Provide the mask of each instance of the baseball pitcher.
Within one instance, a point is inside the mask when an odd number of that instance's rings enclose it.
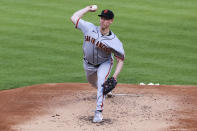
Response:
[[[106,9],[101,12],[102,13],[98,15],[100,18],[100,26],[96,26],[92,23],[89,22],[82,19],[83,15],[89,12],[94,12],[98,9],[96,5],[91,5],[77,11],[71,16],[71,20],[75,26],[75,28],[76,28],[82,31],[84,36],[83,47],[83,51],[84,55],[83,60],[83,64],[86,75],[88,81],[93,87],[97,88],[97,101],[95,114],[93,120],[93,122],[102,122],[103,117],[102,114],[103,108],[103,104],[105,97],[106,94],[114,88],[117,83],[117,78],[123,66],[123,62],[125,57],[123,46],[121,42],[114,33],[110,30],[110,26],[113,22],[114,18],[114,13],[110,10]],[[113,66],[113,54],[117,61],[117,63],[116,68],[112,78],[108,78]],[[108,90],[106,92],[106,88],[111,88]]]

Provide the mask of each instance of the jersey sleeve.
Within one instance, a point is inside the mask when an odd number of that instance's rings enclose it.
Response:
[[[112,51],[112,52],[116,58],[118,58],[122,60],[126,59],[125,58],[125,53],[122,42],[121,42],[116,36],[113,40],[108,42],[108,47],[110,47]]]
[[[124,61],[125,57],[125,54],[123,53],[118,52],[114,50],[115,51],[111,51],[113,52],[115,57]]]
[[[77,24],[76,22],[75,28],[76,28],[80,30],[84,33],[88,32],[90,29],[94,27],[94,24],[93,24],[82,19],[78,19]]]

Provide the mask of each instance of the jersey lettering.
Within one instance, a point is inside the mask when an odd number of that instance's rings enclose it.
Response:
[[[95,44],[95,39],[93,37],[91,40],[92,45],[93,44]]]
[[[92,37],[88,36],[85,36],[85,41],[88,42],[89,42],[94,45],[94,44],[99,48],[103,50],[108,53],[112,52],[111,51],[111,49],[106,46],[106,45],[99,41],[97,41],[96,45],[95,43],[96,39]]]
[[[91,42],[90,41],[90,36],[85,36],[85,41]]]

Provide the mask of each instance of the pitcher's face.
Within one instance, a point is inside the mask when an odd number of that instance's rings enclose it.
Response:
[[[105,17],[101,17],[100,20],[100,27],[103,29],[109,28],[109,26],[113,23],[113,19],[106,19]]]

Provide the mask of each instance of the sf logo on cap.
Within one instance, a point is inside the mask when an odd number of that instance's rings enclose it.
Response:
[[[105,15],[108,11],[109,10],[104,10]]]

